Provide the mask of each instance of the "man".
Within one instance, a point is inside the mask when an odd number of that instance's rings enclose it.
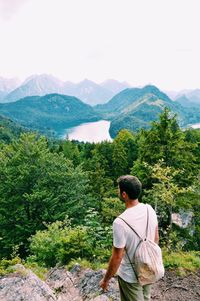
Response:
[[[146,234],[147,214],[146,205],[137,201],[141,193],[142,187],[141,183],[138,178],[130,175],[120,176],[118,180],[119,192],[120,199],[125,203],[126,209],[119,217],[114,220],[113,227],[113,249],[106,274],[100,283],[101,288],[105,291],[107,290],[110,278],[117,272],[121,301],[150,301],[150,295],[151,285],[141,286],[138,282],[129,258],[132,259],[136,248],[139,242],[139,238],[122,219],[123,219],[144,238]],[[158,223],[156,214],[152,207],[148,205],[149,215],[148,238],[158,243],[159,239],[158,228]]]

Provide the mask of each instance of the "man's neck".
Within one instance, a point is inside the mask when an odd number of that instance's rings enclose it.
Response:
[[[130,200],[125,201],[125,204],[127,209],[135,206],[139,204],[139,203],[138,199],[133,200],[129,199]]]

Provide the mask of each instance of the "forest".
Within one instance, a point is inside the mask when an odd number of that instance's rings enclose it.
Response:
[[[200,235],[200,130],[190,128],[183,130],[179,127],[176,116],[165,108],[157,121],[152,122],[150,129],[142,129],[137,132],[132,132],[125,129],[121,130],[112,142],[105,141],[100,143],[82,143],[77,141],[61,140],[46,137],[34,132],[20,131],[14,134],[9,131],[1,126],[0,133],[0,260],[9,260],[17,256],[23,260],[49,268],[59,264],[66,265],[77,260],[83,260],[96,264],[105,263],[111,254],[112,244],[112,221],[125,209],[124,205],[118,198],[117,178],[122,175],[129,174],[137,176],[143,184],[143,190],[140,201],[151,205],[157,211],[159,222],[160,244],[166,254],[165,265],[169,264],[169,254],[181,252],[189,254],[195,254],[195,258],[199,257]],[[179,225],[173,220],[174,213],[187,221],[186,227]],[[196,259],[195,264],[200,268],[200,261]]]

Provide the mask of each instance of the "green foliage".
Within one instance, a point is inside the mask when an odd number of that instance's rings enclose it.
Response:
[[[0,276],[3,276],[11,273],[15,271],[13,267],[13,266],[17,264],[21,264],[22,262],[20,258],[18,257],[14,257],[16,258],[13,258],[9,260],[8,259],[4,259],[0,260]]]
[[[141,200],[150,204],[157,210],[159,221],[161,242],[167,251],[179,252],[191,250],[199,250],[200,224],[200,183],[198,178],[200,162],[200,131],[190,129],[183,131],[179,128],[176,117],[165,108],[158,121],[154,122],[149,130],[142,130],[136,134],[126,130],[120,131],[113,141],[94,144],[48,139],[35,134],[24,134],[17,138],[0,143],[0,258],[12,258],[19,254],[23,259],[29,256],[27,264],[43,277],[46,270],[40,270],[39,266],[54,266],[59,263],[70,265],[76,261],[98,267],[108,259],[111,253],[112,241],[112,222],[124,209],[124,204],[117,199],[117,178],[123,174],[132,174],[138,176],[143,184],[143,193]],[[182,228],[172,222],[172,213],[182,213],[186,214],[192,212],[192,219],[189,226]],[[150,97],[149,101],[155,101],[159,106],[159,101]],[[48,98],[44,101],[52,101],[52,97]],[[143,116],[145,123],[147,117]],[[56,96],[54,103],[58,101]],[[67,215],[68,219],[64,220]]]
[[[115,218],[123,212],[125,208],[125,204],[121,202],[118,198],[104,198],[102,204],[102,215],[103,221],[107,224],[112,224]]]
[[[182,187],[175,183],[175,179],[176,175],[182,172],[179,170],[175,170],[169,166],[165,166],[164,161],[160,161],[160,162],[156,164],[152,168],[152,177],[154,181],[151,191],[150,189],[146,194],[145,199],[152,204],[159,217],[162,231],[162,239],[163,239],[169,243],[169,236],[172,230],[172,213],[180,208],[184,208],[184,204],[186,203],[187,197],[192,188],[190,187],[186,188]]]
[[[106,269],[107,267],[107,262],[104,263],[96,261],[97,260],[92,261],[92,262],[88,260],[84,259],[83,259],[77,258],[79,259],[74,259],[68,263],[66,267],[68,271],[69,270],[70,270],[77,264],[78,264],[83,268],[87,269],[88,268],[93,270]]]
[[[28,245],[27,240],[37,230],[44,229],[44,222],[50,222],[63,219],[67,213],[75,222],[79,222],[81,217],[85,214],[87,199],[86,193],[88,180],[87,175],[79,166],[75,168],[69,160],[65,159],[63,154],[51,153],[48,148],[46,139],[42,137],[39,138],[32,134],[25,134],[8,146],[4,146],[0,151],[0,218],[1,238],[0,243],[1,253],[3,256],[9,253],[14,245],[21,245],[20,254],[26,254]]]
[[[181,271],[183,269],[187,271],[194,272],[200,269],[200,252],[168,252],[167,250],[163,249],[163,259],[165,267],[168,268],[179,270]]]
[[[96,262],[101,262],[107,260],[110,254],[110,250],[112,235],[111,227],[103,227],[98,218],[98,214],[93,210],[89,210],[85,218],[85,226],[80,226],[72,227],[68,220],[55,222],[47,226],[47,230],[39,231],[31,238],[30,250],[32,255],[29,257],[29,261],[37,262],[41,265],[49,267],[55,266],[57,263],[66,264],[73,260],[81,259],[85,259]]]
[[[25,132],[25,129],[16,123],[9,119],[2,116],[0,116],[0,143],[9,143],[15,138],[19,137],[22,132]]]
[[[108,259],[111,253],[112,239],[112,230],[111,225],[107,226],[102,224],[102,221],[101,217],[98,213],[98,212],[93,209],[89,209],[86,216],[84,225],[85,224],[87,228],[88,238],[88,243],[93,251],[92,255],[94,261],[103,262]]]
[[[95,121],[99,119],[99,117],[92,107],[82,102],[82,101],[75,97],[65,95],[55,94],[48,94],[44,96],[32,96],[26,97],[15,102],[7,103],[0,104],[0,112],[1,114],[19,122],[29,128],[42,131],[42,133],[46,132],[48,133],[53,130],[57,133],[62,133],[64,129],[86,122]]]
[[[56,263],[66,264],[73,258],[82,258],[91,256],[91,252],[90,247],[87,243],[87,233],[85,227],[79,226],[75,228],[72,228],[69,222],[66,219],[64,222],[58,221],[51,224],[47,225],[47,229],[42,231],[38,231],[31,239],[30,250],[33,255],[30,259],[39,263],[44,266],[51,267],[56,265]]]

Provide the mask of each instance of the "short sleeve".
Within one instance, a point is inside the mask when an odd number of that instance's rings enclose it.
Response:
[[[123,226],[116,222],[116,219],[113,224],[113,246],[117,248],[124,248],[126,244],[126,240],[124,228]]]

